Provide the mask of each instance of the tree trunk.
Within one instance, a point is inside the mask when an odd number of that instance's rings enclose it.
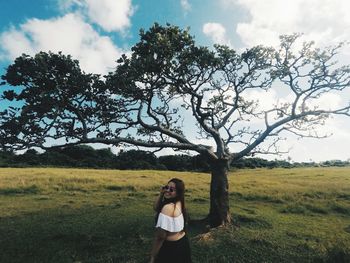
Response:
[[[215,160],[211,162],[211,168],[212,172],[210,190],[210,211],[208,217],[209,223],[211,227],[215,227],[226,224],[231,222],[231,216],[229,210],[229,200],[228,185],[228,181],[229,159],[218,159],[220,160]]]

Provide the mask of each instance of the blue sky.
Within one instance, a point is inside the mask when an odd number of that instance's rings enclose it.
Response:
[[[198,44],[211,46],[215,43],[225,44],[239,50],[259,44],[276,46],[279,35],[302,31],[304,40],[315,40],[319,47],[350,39],[350,20],[347,13],[350,8],[348,0],[237,0],[81,0],[0,0],[0,74],[4,73],[4,68],[9,65],[14,58],[24,53],[32,55],[41,50],[68,53],[79,60],[84,71],[105,74],[113,68],[118,56],[130,51],[130,47],[138,41],[138,32],[140,28],[148,28],[155,22],[162,24],[168,22],[184,28],[189,27]],[[293,160],[299,161],[339,159],[345,160],[350,158],[350,128],[349,119],[337,117],[328,121],[322,132],[335,134],[330,138],[319,141],[310,139],[298,140],[290,137],[285,146],[292,149],[289,154],[283,157],[291,156]],[[263,99],[265,104],[272,104],[283,95],[276,92],[264,94],[257,93],[249,95]],[[335,105],[350,99],[332,95],[324,102]],[[341,63],[350,64],[350,53],[348,48],[341,56]]]
[[[217,1],[205,0],[186,1],[176,0],[163,1],[155,0],[145,0],[121,1],[129,3],[132,13],[127,17],[129,24],[121,27],[121,29],[107,30],[97,23],[92,21],[84,13],[82,6],[85,1],[75,0],[36,0],[32,1],[18,0],[7,1],[5,0],[0,0],[1,4],[0,15],[0,31],[6,34],[14,31],[26,33],[29,39],[28,30],[21,30],[21,26],[25,25],[36,19],[42,22],[57,19],[64,19],[65,15],[72,14],[85,16],[83,20],[93,27],[100,35],[109,37],[117,47],[127,50],[138,41],[138,33],[140,28],[148,29],[155,22],[162,24],[169,23],[177,25],[183,28],[190,27],[192,33],[195,37],[198,43],[204,45],[213,45],[212,38],[203,32],[203,26],[207,23],[214,22],[226,27],[226,36],[234,41],[236,46],[242,46],[240,39],[235,32],[234,25],[239,21],[243,21],[249,17],[249,13],[243,8],[235,4],[229,6],[223,2],[219,5]],[[21,53],[17,50],[10,55],[8,53],[1,61],[1,66],[12,60],[15,55]],[[6,47],[2,49],[2,54],[10,51]],[[121,0],[112,0],[106,1],[104,0],[100,2],[117,2]],[[50,50],[50,45],[46,47]],[[113,22],[117,24],[118,20]]]

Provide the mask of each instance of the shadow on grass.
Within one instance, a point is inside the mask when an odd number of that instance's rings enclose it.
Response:
[[[315,258],[316,259],[312,262],[323,263],[349,263],[350,261],[350,252],[346,249],[346,245],[341,242],[335,242],[335,243],[326,248],[326,251],[324,256],[323,257]]]
[[[136,188],[133,186],[129,185],[125,186],[113,185],[109,185],[105,187],[106,190],[115,191],[136,191]]]
[[[34,185],[24,187],[8,188],[0,188],[0,195],[10,195],[27,194],[36,194],[40,193],[40,188],[34,184]]]
[[[136,202],[113,205],[107,205],[103,207],[93,206],[78,209],[64,208],[47,210],[15,217],[2,217],[0,221],[0,245],[1,249],[0,261],[5,263],[30,262],[117,262],[128,263],[147,262],[149,251],[152,243],[154,219],[151,211],[147,214],[143,214],[137,206],[140,202]],[[274,230],[272,224],[263,217],[244,214],[233,214],[233,224],[226,227],[214,229],[209,229],[205,220],[191,220],[188,229],[188,233],[191,241],[194,263],[201,262],[215,263],[238,262],[316,262],[324,263],[333,262],[349,262],[349,251],[336,244],[327,249],[326,254],[318,258],[314,258],[317,254],[312,248],[307,246],[295,247],[295,245],[281,244],[272,239],[266,234]],[[130,210],[132,206],[136,206],[134,210]]]
[[[192,238],[192,245],[193,251],[196,256],[196,262],[215,263],[222,263],[269,262],[311,262],[313,253],[311,253],[310,248],[305,248],[302,252],[299,248],[298,253],[295,253],[296,249],[291,246],[287,250],[284,245],[269,239],[269,235],[265,233],[272,228],[271,224],[262,218],[254,217],[250,217],[243,215],[238,215],[233,217],[234,220],[232,224],[212,229],[197,235]],[[251,230],[243,231],[243,227]]]
[[[230,195],[230,197],[236,198],[240,200],[250,201],[254,201],[263,202],[281,204],[286,202],[282,199],[278,197],[269,195],[259,194],[253,194],[251,193],[243,194],[239,192],[232,192],[228,195]]]
[[[304,203],[300,202],[302,203],[296,203],[287,205],[279,209],[280,214],[281,213],[285,213],[296,214],[307,215],[312,213],[325,215],[331,213],[336,213],[346,215],[350,215],[350,211],[349,207],[346,206],[338,203],[332,203],[323,206],[315,204]]]
[[[96,262],[143,262],[150,247],[153,234],[153,227],[152,229],[153,218],[146,217],[142,220],[139,219],[139,215],[122,215],[118,210],[120,206],[111,206],[102,208],[96,207],[77,209],[65,208],[45,210],[37,213],[26,214],[21,216],[0,218],[0,245],[1,249],[0,258],[0,262],[4,263],[9,262]]]
[[[334,212],[346,215],[350,215],[350,207],[348,206],[347,206],[340,204],[334,203],[330,205],[330,209]]]
[[[251,216],[240,214],[235,214],[233,217],[233,224],[239,227],[257,228],[262,229],[270,229],[273,227],[271,223],[264,219],[256,216]]]

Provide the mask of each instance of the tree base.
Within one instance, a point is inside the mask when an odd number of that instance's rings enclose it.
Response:
[[[198,219],[190,220],[188,225],[200,228],[207,229],[215,228],[224,226],[229,225],[232,223],[232,218],[230,214],[228,214],[225,219],[221,219],[215,216],[208,215],[208,216],[202,219]]]

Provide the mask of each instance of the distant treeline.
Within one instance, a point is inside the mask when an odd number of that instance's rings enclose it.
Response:
[[[117,156],[108,148],[102,149],[95,149],[90,146],[83,145],[47,150],[46,152],[40,153],[33,149],[28,150],[22,154],[16,154],[8,152],[0,152],[0,167],[17,167],[40,166],[45,167],[49,166],[60,167],[100,168],[109,169],[148,169],[163,170],[186,171],[210,171],[208,160],[204,157],[200,155],[193,156],[187,155],[169,155],[157,157],[154,153],[138,150],[121,151]],[[350,162],[337,160],[329,161],[318,163],[313,162],[293,163],[283,160],[275,160],[271,161],[260,158],[244,158],[231,164],[231,168],[276,168],[281,167],[286,168],[311,166],[349,166]]]

